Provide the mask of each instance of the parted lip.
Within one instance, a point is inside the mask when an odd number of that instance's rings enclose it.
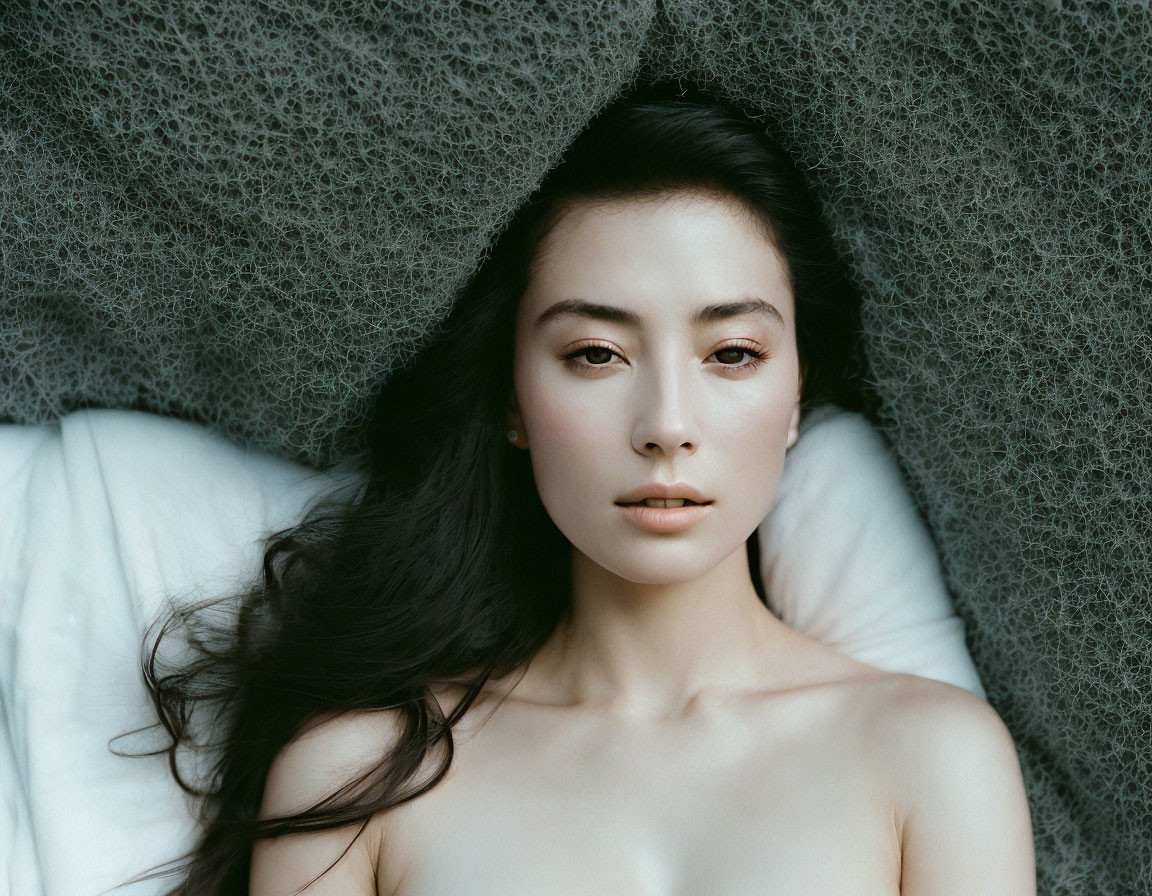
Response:
[[[682,498],[701,504],[711,503],[701,492],[689,484],[683,483],[664,484],[660,483],[650,483],[636,489],[616,502],[618,504],[632,504],[640,502],[648,498]]]

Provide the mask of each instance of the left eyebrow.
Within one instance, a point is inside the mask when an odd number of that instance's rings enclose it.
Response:
[[[626,309],[579,299],[570,299],[555,303],[538,316],[534,326],[538,329],[551,320],[567,316],[577,316],[621,324],[634,328],[642,327],[644,322],[642,316]],[[698,327],[747,314],[761,314],[773,320],[781,329],[786,325],[778,308],[757,296],[735,301],[704,306],[698,309],[690,318],[691,326]]]

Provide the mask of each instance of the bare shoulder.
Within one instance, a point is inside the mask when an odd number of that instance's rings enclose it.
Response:
[[[909,674],[894,673],[870,680],[866,705],[869,723],[868,734],[879,754],[888,758],[887,765],[898,781],[913,782],[920,776],[937,776],[944,770],[959,770],[965,763],[965,758],[981,753],[998,753],[1001,761],[1008,758],[1017,763],[1014,743],[1008,729],[994,708],[978,695],[954,685]],[[914,788],[902,788],[896,793],[905,816],[913,810],[920,792]]]
[[[260,818],[280,817],[310,809],[380,763],[402,733],[403,720],[397,709],[323,716],[297,734],[277,753],[266,776],[260,812]],[[365,821],[335,828],[259,840],[253,846],[249,892],[254,896],[290,893],[325,872],[307,891],[320,896],[331,893],[377,896],[376,875],[385,814],[381,813]]]
[[[402,734],[402,716],[397,709],[327,715],[316,720],[294,736],[276,755],[266,778],[261,816],[283,815],[308,809],[380,763]]]
[[[903,896],[981,894],[1035,894],[1035,861],[1030,812],[1017,750],[1011,733],[993,706],[979,696],[956,686],[911,675],[891,675],[875,691],[873,736],[892,792],[902,851],[902,891]]]
[[[977,718],[994,727],[1003,723],[993,707],[981,697],[965,689],[945,682],[905,673],[885,673],[868,680],[874,685],[873,710],[880,712],[880,720],[888,724],[899,725],[905,740],[917,734],[930,735],[935,724],[945,719],[960,719],[966,721]]]

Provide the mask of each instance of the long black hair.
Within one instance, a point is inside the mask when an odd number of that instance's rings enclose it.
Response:
[[[541,242],[568,208],[582,201],[700,190],[734,197],[755,215],[786,259],[794,294],[798,353],[804,373],[801,411],[826,402],[869,413],[876,406],[860,341],[859,302],[802,175],[764,122],[694,88],[658,83],[622,96],[595,117],[494,241],[435,338],[385,383],[366,422],[362,452],[351,459],[363,482],[354,495],[313,506],[301,524],[268,537],[259,584],[242,595],[171,608],[151,649],[146,634],[142,669],[160,721],[172,740],[163,750],[180,787],[201,798],[203,834],[180,868],[147,876],[182,873],[170,896],[229,896],[247,893],[252,842],[260,837],[333,828],[368,819],[437,785],[452,763],[452,728],[489,680],[522,668],[564,617],[570,601],[570,545],[548,515],[537,494],[527,453],[509,446],[506,436],[516,314]],[[366,779],[334,789],[324,808],[260,821],[264,781],[275,756],[290,740],[326,716],[385,708],[399,712],[402,734]],[[199,786],[185,779],[176,760],[180,747],[213,757]],[[180,631],[191,653],[161,675],[160,642]],[[465,686],[465,699],[446,719],[430,689],[445,682]],[[445,758],[429,781],[411,781],[429,751],[447,745]],[[754,555],[749,558],[754,580],[764,600]]]

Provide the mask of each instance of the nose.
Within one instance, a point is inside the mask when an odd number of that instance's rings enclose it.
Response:
[[[658,454],[672,456],[681,451],[693,455],[699,446],[699,426],[697,416],[691,405],[692,394],[688,381],[689,371],[670,363],[651,367],[636,390],[637,412],[632,441],[634,450],[643,455]]]

